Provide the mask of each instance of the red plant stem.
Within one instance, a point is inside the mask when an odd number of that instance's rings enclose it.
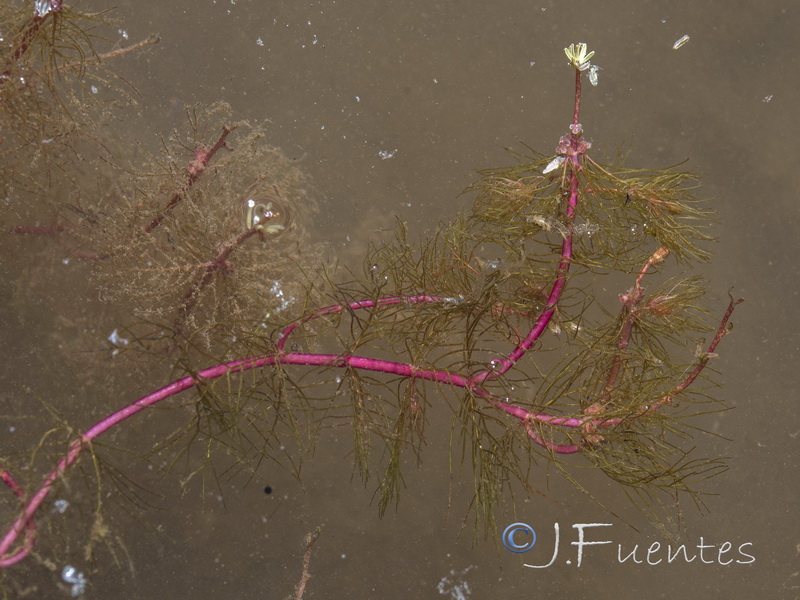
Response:
[[[33,548],[35,542],[37,525],[34,514],[25,525],[25,536],[21,548],[11,556],[4,559],[0,566],[9,566],[18,562],[28,555]],[[25,495],[22,489],[10,473],[3,468],[0,472],[0,477],[4,482],[20,500],[24,502]]]
[[[365,300],[357,301],[344,305],[333,305],[325,307],[300,320],[294,322],[286,326],[283,330],[277,343],[277,352],[282,353],[289,335],[296,329],[307,322],[329,315],[339,313],[345,310],[354,310],[403,304],[430,303],[439,303],[448,301],[446,298],[438,296],[422,295],[420,296],[404,296],[388,297],[375,300]]]
[[[528,436],[536,443],[554,454],[573,454],[581,451],[581,446],[577,444],[561,444],[544,439],[539,434],[535,432],[530,422],[526,422],[525,425]]]
[[[567,233],[562,244],[561,256],[556,274],[556,279],[552,287],[544,309],[527,335],[508,356],[492,361],[492,368],[475,374],[473,380],[479,384],[502,375],[509,371],[514,365],[533,345],[546,329],[555,312],[566,284],[572,260],[573,242],[573,222],[576,214],[580,193],[577,171],[581,170],[581,158],[585,153],[585,149],[581,147],[581,133],[573,130],[570,136],[570,150],[568,158],[572,164],[570,175],[570,193],[567,202],[565,223],[567,228]],[[581,86],[581,71],[576,69],[575,97],[573,119],[573,125],[578,125],[580,116]]]
[[[712,357],[720,341],[731,330],[728,325],[731,316],[737,305],[745,300],[741,298],[736,300],[731,297],[729,304],[722,318],[714,338],[707,348],[698,358],[697,366],[678,384],[668,393],[652,404],[645,406],[633,416],[628,418],[613,418],[600,421],[594,418],[595,425],[604,427],[616,425],[645,415],[649,412],[655,412],[665,405],[672,403],[674,397],[687,389],[703,371],[708,361]],[[583,424],[590,420],[584,417],[578,420]]]
[[[64,224],[53,224],[51,225],[44,225],[32,226],[20,225],[11,227],[8,231],[13,234],[22,235],[47,235],[60,233],[66,230],[67,226]]]
[[[301,578],[295,589],[295,596],[294,600],[302,600],[304,593],[306,587],[311,578],[309,571],[311,556],[313,548],[320,535],[321,527],[317,527],[315,531],[308,534],[305,538],[305,542],[306,546],[304,554]]]
[[[305,354],[291,353],[283,355],[272,354],[222,364],[198,372],[196,377],[187,376],[145,396],[103,419],[70,444],[68,452],[45,478],[39,489],[28,502],[23,512],[16,520],[0,542],[0,569],[19,562],[31,549],[23,547],[8,555],[9,551],[22,531],[31,528],[36,513],[52,490],[54,485],[77,460],[82,451],[93,439],[148,407],[194,386],[199,382],[214,379],[232,373],[236,373],[275,364],[286,364],[349,367],[415,377],[422,377],[465,387],[473,385],[468,378],[439,371],[434,372],[421,370],[412,365],[359,357],[347,357],[330,354]],[[6,481],[13,481],[11,475],[4,470]]]
[[[510,370],[514,365],[532,346],[545,330],[554,314],[567,280],[572,258],[573,232],[572,224],[578,200],[577,175],[573,172],[571,176],[571,191],[568,203],[566,224],[568,232],[562,244],[562,252],[555,281],[548,297],[545,309],[540,315],[527,335],[508,356],[494,361],[495,368],[477,373],[474,377],[474,382],[479,383],[501,376]],[[573,163],[577,165],[577,156],[573,158]]]
[[[482,384],[507,372],[533,345],[542,334],[552,318],[565,287],[572,260],[573,226],[580,194],[578,176],[585,149],[580,148],[580,134],[572,131],[568,156],[571,163],[569,194],[565,212],[568,231],[563,242],[556,276],[545,307],[527,335],[508,356],[498,361],[498,367],[469,377],[439,369],[424,369],[411,364],[351,355],[284,352],[285,344],[292,332],[306,322],[341,312],[406,304],[445,303],[447,298],[427,295],[390,297],[325,307],[302,319],[287,325],[282,331],[276,347],[276,352],[217,365],[180,379],[135,401],[98,422],[70,444],[67,453],[47,476],[0,542],[0,569],[15,564],[31,552],[35,539],[36,525],[35,516],[57,482],[78,459],[82,451],[97,437],[145,409],[201,383],[227,375],[272,365],[293,365],[357,369],[431,381],[464,389],[487,402],[497,409],[523,422],[529,438],[552,453],[567,454],[579,452],[583,446],[576,444],[559,444],[543,438],[533,429],[536,423],[556,427],[583,428],[589,421],[596,427],[608,427],[639,417],[670,402],[673,396],[682,392],[698,377],[724,335],[729,331],[727,324],[738,301],[732,299],[713,340],[693,371],[666,396],[632,417],[598,420],[596,416],[566,417],[535,413],[503,401],[491,394]],[[149,233],[162,222],[167,212],[179,203],[219,150],[226,146],[225,141],[232,129],[226,127],[211,149],[197,148],[193,162],[187,167],[185,184],[171,198],[164,210],[144,229]],[[214,271],[223,268],[232,251],[257,231],[252,227],[220,248],[216,257],[205,265],[199,280],[187,294],[184,304],[187,312],[196,302],[197,295],[208,283]],[[576,68],[576,81],[573,125],[579,124],[581,91],[581,73]],[[25,494],[8,471],[0,467],[0,477],[19,498]],[[658,251],[641,271],[634,288],[638,293],[644,273],[653,263]],[[10,551],[24,530],[25,538],[19,547]],[[615,374],[610,377],[612,387]]]
[[[229,148],[226,143],[226,138],[236,127],[225,127],[217,140],[210,150],[200,145],[195,151],[195,158],[186,168],[185,182],[178,192],[173,194],[162,212],[155,216],[149,224],[143,228],[144,233],[150,233],[160,225],[166,217],[167,213],[177,205],[196,181],[203,174],[211,160],[218,151],[224,147]],[[22,235],[29,234],[50,234],[64,232],[68,226],[64,224],[55,224],[47,226],[16,226],[11,228],[9,232]],[[71,251],[71,257],[86,260],[102,260],[112,257],[111,253],[97,254],[85,253],[78,251]]]
[[[327,354],[285,353],[280,352],[225,363],[199,371],[196,375],[182,378],[137,400],[100,421],[70,444],[68,452],[45,478],[38,491],[31,497],[22,513],[15,521],[0,542],[0,569],[17,563],[31,551],[35,535],[35,515],[57,482],[77,460],[81,452],[95,438],[147,408],[203,382],[231,374],[277,364],[348,368],[378,372],[428,380],[465,389],[488,402],[498,409],[524,422],[530,439],[554,453],[568,454],[580,451],[580,446],[558,444],[541,438],[532,428],[534,422],[555,426],[575,428],[586,424],[587,417],[573,418],[531,413],[526,409],[503,402],[475,382],[473,378],[441,370],[426,370],[411,364],[356,356]],[[685,390],[698,376],[721,340],[728,331],[727,324],[735,307],[741,300],[736,301],[732,299],[714,339],[695,370],[656,405],[644,409],[636,418],[671,401],[672,396]],[[374,301],[353,302],[348,305],[326,307],[310,318],[316,318],[349,308],[355,309],[412,302],[430,302],[442,300],[429,296],[387,298]],[[8,471],[0,468],[0,476],[17,496],[22,497],[21,489]],[[12,553],[8,553],[24,530],[26,535],[23,545]],[[599,426],[612,426],[627,420],[620,418],[605,419]],[[284,329],[282,340],[295,328],[306,319]]]
[[[471,378],[461,377],[447,381],[443,380],[444,372],[438,371],[427,371],[402,363],[389,363],[407,366],[410,370],[406,373],[399,373],[393,369],[392,373],[433,380],[468,389],[480,397],[490,402],[496,407],[504,412],[521,420],[533,420],[555,426],[578,427],[585,421],[580,418],[557,417],[544,414],[534,414],[522,408],[501,401],[482,388]],[[352,302],[345,305],[333,305],[325,307],[300,320],[294,322],[286,326],[282,332],[276,347],[281,362],[286,363],[284,349],[289,335],[304,323],[332,314],[340,313],[346,310],[355,310],[404,304],[449,302],[447,298],[438,296],[422,295],[420,296],[399,296],[382,298],[377,300],[364,300]],[[365,370],[372,370],[363,362],[358,367]],[[353,361],[349,360],[347,364],[353,367]],[[541,445],[546,446],[543,441]]]
[[[70,444],[68,452],[45,478],[39,489],[28,502],[23,512],[16,520],[0,542],[0,568],[9,566],[21,560],[31,550],[27,545],[8,555],[9,551],[23,530],[35,528],[35,515],[57,482],[76,461],[84,448],[91,444],[92,440],[143,410],[194,386],[199,382],[211,380],[230,374],[278,364],[329,367],[345,367],[434,381],[471,390],[477,395],[490,401],[501,410],[522,420],[538,418],[524,409],[495,400],[484,388],[478,388],[470,378],[440,370],[425,370],[410,364],[364,357],[327,354],[286,353],[282,354],[271,354],[234,361],[208,368],[198,372],[196,377],[187,376],[145,396],[103,419]],[[5,481],[14,481],[9,473],[3,469]]]
[[[741,298],[734,300],[731,295],[729,305],[722,319],[714,338],[705,352],[699,358],[698,366],[673,390],[672,395],[677,394],[685,390],[697,378],[704,368],[708,361],[714,353],[719,343],[726,334],[731,330],[728,326],[729,320],[736,306],[745,300]]]
[[[186,170],[186,178],[184,184],[181,189],[173,194],[163,211],[156,216],[144,229],[144,233],[149,233],[159,226],[166,216],[166,214],[180,202],[195,182],[202,174],[205,170],[213,157],[221,148],[226,147],[226,139],[234,128],[225,126],[222,133],[214,145],[209,150],[202,146],[198,147],[195,151],[195,158],[189,165]]]
[[[601,405],[607,405],[611,400],[611,396],[624,362],[623,355],[629,344],[638,307],[644,296],[644,289],[641,284],[646,273],[653,265],[660,264],[669,255],[669,250],[665,247],[661,247],[650,257],[640,271],[633,287],[625,294],[621,294],[620,298],[623,304],[622,311],[623,315],[622,320],[623,324],[617,344],[617,351],[609,372]]]
[[[522,420],[539,418],[524,409],[495,400],[485,389],[476,386],[471,378],[439,370],[425,370],[410,364],[364,357],[327,354],[286,353],[282,354],[270,354],[221,364],[198,372],[196,377],[187,376],[143,397],[100,421],[71,443],[68,452],[45,478],[39,489],[28,502],[24,510],[0,542],[0,568],[9,566],[21,560],[31,549],[26,545],[9,555],[9,551],[22,531],[34,527],[34,517],[56,483],[77,460],[83,449],[95,438],[146,408],[194,386],[199,382],[215,379],[225,375],[277,364],[285,364],[328,367],[346,367],[435,381],[471,390],[477,395],[490,401],[501,410]],[[386,304],[398,303],[407,299],[387,299]],[[8,480],[13,481],[11,475],[7,474]],[[334,307],[327,307],[332,313]],[[552,418],[545,416],[545,421]]]
[[[149,37],[131,45],[91,57],[92,60],[97,62],[98,64],[106,60],[135,51],[147,46],[159,43],[161,39],[156,35],[150,35]],[[81,61],[77,61],[59,66],[59,70],[82,68],[85,63]]]
[[[196,305],[200,294],[205,287],[211,282],[215,271],[224,269],[227,261],[233,251],[246,241],[246,240],[259,232],[259,228],[253,227],[241,232],[237,237],[222,245],[218,249],[217,255],[210,261],[202,265],[202,272],[194,283],[185,294],[184,299],[179,310],[178,322],[176,322],[176,330],[180,332],[182,329],[182,323]]]
[[[34,12],[34,16],[23,28],[15,49],[11,56],[10,62],[18,62],[27,52],[34,37],[51,15],[54,15],[63,9],[63,0],[49,0],[49,11],[41,16],[35,8]],[[8,76],[10,72],[10,68],[3,72],[3,75]],[[1,81],[5,81],[4,77]]]

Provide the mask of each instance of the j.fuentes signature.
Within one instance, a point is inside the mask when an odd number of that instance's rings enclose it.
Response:
[[[716,564],[724,566],[734,564],[746,565],[755,562],[756,558],[750,552],[753,544],[749,542],[739,543],[736,547],[733,542],[707,543],[704,537],[700,535],[698,543],[673,545],[655,541],[651,543],[626,548],[621,544],[617,544],[616,560],[620,563],[656,565],[678,562],[691,563],[697,560],[703,564]],[[537,534],[533,527],[525,523],[515,523],[508,526],[502,534],[502,543],[510,551],[516,553],[527,553],[537,544]],[[569,543],[577,549],[575,560],[576,566],[580,567],[584,558],[585,548],[592,546],[601,546],[614,544],[613,540],[603,539],[599,540],[587,539],[587,529],[605,527],[613,527],[612,523],[576,523],[571,526],[577,531],[577,539]],[[550,560],[545,564],[523,564],[530,568],[548,568],[555,564],[559,556],[560,544],[560,531],[559,522],[553,524],[554,535],[553,550]],[[564,563],[568,565],[574,564],[572,558],[567,558]]]

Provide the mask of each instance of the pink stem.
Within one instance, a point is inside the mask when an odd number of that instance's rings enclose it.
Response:
[[[363,300],[357,301],[344,305],[331,305],[318,310],[301,320],[292,323],[285,327],[280,336],[277,346],[278,353],[283,352],[288,336],[296,329],[305,323],[318,319],[324,316],[339,313],[347,309],[354,310],[377,307],[398,305],[406,303],[410,304],[421,303],[438,303],[448,301],[444,298],[439,296],[421,295],[419,296],[404,296],[388,297],[375,300]]]
[[[45,9],[44,14],[40,14],[38,5],[34,10],[34,16],[24,28],[19,36],[16,47],[11,57],[11,62],[17,62],[27,53],[34,38],[45,22],[49,18],[62,10],[63,6],[63,0],[50,0],[45,5],[41,7]],[[11,70],[10,67],[2,74],[8,76]],[[1,79],[0,85],[6,80]]]
[[[67,226],[64,224],[54,224],[50,225],[28,226],[22,225],[14,226],[9,229],[9,233],[21,235],[46,235],[60,233],[66,230]]]
[[[34,514],[30,519],[25,526],[25,538],[21,546],[15,553],[0,560],[0,567],[10,566],[20,561],[28,555],[33,548],[35,542],[37,525]],[[3,468],[0,472],[0,477],[18,498],[24,502],[25,493],[10,473]]]
[[[170,199],[162,212],[156,215],[150,223],[144,228],[144,232],[148,233],[156,229],[165,218],[167,213],[180,203],[189,190],[206,169],[211,160],[218,151],[223,148],[227,148],[226,139],[235,127],[230,127],[224,126],[221,134],[213,146],[209,149],[203,146],[199,146],[195,151],[195,159],[186,167],[185,179],[184,183],[180,190],[175,192]]]
[[[617,345],[618,351],[615,356],[608,376],[603,397],[600,404],[605,405],[610,403],[616,383],[623,366],[623,355],[629,344],[639,305],[644,297],[645,290],[642,286],[643,280],[649,269],[654,265],[662,263],[669,253],[669,249],[661,246],[647,261],[641,269],[633,287],[627,293],[619,295],[623,305],[622,310],[622,326]]]
[[[83,449],[95,438],[148,407],[194,386],[200,381],[215,379],[225,375],[276,364],[337,367],[347,367],[433,381],[471,390],[481,397],[489,400],[504,412],[522,420],[531,419],[532,415],[524,409],[495,400],[486,390],[477,387],[471,378],[439,370],[425,370],[410,364],[349,355],[288,353],[284,354],[272,354],[235,361],[208,368],[198,372],[196,377],[187,376],[145,396],[100,421],[71,443],[68,452],[45,478],[39,489],[28,502],[24,510],[0,542],[0,568],[12,565],[20,560],[29,552],[30,548],[20,550],[10,556],[6,555],[23,530],[35,527],[34,517],[57,481],[77,460]],[[8,472],[3,469],[3,479],[18,494],[19,487]],[[401,298],[387,299],[386,305],[406,300]],[[546,421],[552,417],[532,417]],[[332,312],[337,307],[327,307]]]
[[[182,333],[185,322],[197,304],[201,293],[211,282],[216,271],[224,268],[231,254],[249,238],[259,233],[259,229],[255,227],[247,229],[228,242],[220,246],[217,250],[217,255],[208,262],[201,265],[201,272],[185,294],[178,312],[174,327],[178,334]]]
[[[567,281],[567,276],[572,262],[573,240],[573,221],[576,213],[580,191],[577,171],[581,168],[580,158],[585,152],[585,148],[581,147],[581,133],[575,133],[579,129],[573,129],[570,135],[570,144],[569,159],[572,163],[573,167],[570,173],[570,194],[568,199],[565,218],[567,233],[562,244],[561,256],[556,274],[556,280],[552,287],[544,310],[539,316],[527,335],[508,356],[493,361],[493,368],[474,374],[474,382],[479,384],[502,375],[509,371],[514,365],[533,345],[544,332],[553,316]],[[579,125],[581,93],[581,72],[576,68],[575,97],[573,119],[573,125]]]
[[[494,368],[475,374],[473,378],[476,383],[481,383],[500,376],[509,371],[514,365],[533,345],[545,330],[554,314],[567,280],[572,258],[573,233],[572,224],[578,200],[577,175],[573,172],[571,176],[571,192],[567,212],[567,220],[568,233],[562,244],[562,252],[555,281],[548,297],[545,309],[540,315],[527,335],[508,356],[497,360]],[[573,158],[573,162],[577,165],[577,156]]]
[[[575,428],[583,425],[588,418],[572,418],[532,413],[523,408],[502,401],[495,397],[472,378],[440,370],[423,369],[410,364],[365,357],[330,354],[278,353],[243,359],[218,365],[199,371],[195,377],[187,376],[141,398],[100,421],[71,443],[68,452],[45,478],[39,489],[28,502],[23,512],[15,521],[0,542],[0,568],[7,567],[21,561],[32,549],[36,530],[35,515],[57,482],[76,461],[84,448],[95,438],[143,410],[194,386],[199,382],[270,365],[285,364],[359,369],[433,381],[466,389],[485,400],[501,411],[524,422],[529,436],[534,442],[555,453],[570,454],[580,451],[579,445],[561,445],[542,439],[530,425],[534,420],[547,425]],[[349,308],[353,309],[394,305],[406,302],[434,302],[444,300],[433,296],[411,296],[356,302],[345,305],[326,307],[305,320],[296,322],[284,329],[281,342],[302,322]],[[735,306],[739,302],[731,301],[715,337],[697,368],[672,393],[680,393],[692,383],[707,362],[707,356],[712,353],[727,331],[726,326]],[[0,468],[0,477],[20,499],[24,494],[14,478],[7,470]],[[26,534],[22,547],[9,555],[10,549],[24,530]],[[625,421],[621,417],[603,420],[598,426],[612,426]],[[647,409],[654,410],[671,400],[671,393],[658,406]]]
[[[576,68],[575,93],[574,107],[573,120],[573,125],[576,125],[580,123],[580,115],[581,93],[581,80],[582,72]]]
[[[484,382],[503,375],[529,350],[545,330],[555,311],[566,283],[572,260],[573,244],[573,223],[579,201],[579,184],[577,172],[581,167],[579,158],[585,153],[577,127],[572,132],[568,155],[573,167],[570,174],[570,192],[566,208],[566,221],[568,232],[563,242],[555,281],[548,297],[545,309],[539,316],[527,335],[508,356],[499,361],[498,367],[469,377],[436,369],[424,369],[411,364],[351,355],[296,353],[283,351],[289,335],[306,322],[345,311],[410,304],[447,302],[446,298],[428,295],[387,297],[375,300],[365,300],[325,307],[302,319],[287,325],[282,331],[274,353],[230,362],[205,369],[192,376],[187,376],[145,396],[103,419],[70,444],[68,452],[47,476],[0,542],[0,568],[17,563],[32,551],[36,530],[35,515],[57,482],[78,459],[81,452],[95,438],[143,410],[192,387],[203,381],[215,379],[225,375],[278,364],[347,368],[391,374],[414,379],[422,379],[465,389],[486,401],[497,409],[524,422],[529,438],[552,453],[567,454],[578,453],[582,447],[576,444],[558,444],[542,438],[533,428],[534,421],[548,426],[578,428],[593,418],[560,417],[544,414],[534,414],[523,408],[501,401],[482,386]],[[216,152],[226,146],[225,140],[232,129],[224,128],[222,134],[211,149],[198,148],[194,162],[187,168],[186,181],[181,191],[175,193],[164,210],[144,230],[151,231],[159,225],[168,211],[180,202],[186,191],[203,172]],[[684,391],[700,373],[722,337],[727,333],[726,325],[736,303],[732,300],[714,339],[695,370],[668,395],[632,418],[636,418],[669,402],[672,395]],[[8,470],[0,468],[0,477],[18,497],[23,498],[24,493]],[[579,70],[576,74],[576,86],[573,125],[579,125],[581,85]],[[596,426],[613,426],[628,419],[614,418],[599,422],[593,417]],[[21,546],[12,553],[11,549],[25,530],[25,538]],[[213,261],[214,266],[220,264],[238,243],[227,249],[222,261]],[[60,8],[60,2],[53,1],[53,6]]]

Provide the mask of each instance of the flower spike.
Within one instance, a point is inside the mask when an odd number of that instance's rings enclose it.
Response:
[[[591,67],[590,59],[594,56],[595,51],[587,52],[587,43],[579,43],[577,44],[572,44],[567,48],[563,49],[572,66],[583,72]]]

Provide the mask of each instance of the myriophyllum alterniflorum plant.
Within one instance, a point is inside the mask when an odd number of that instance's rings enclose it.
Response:
[[[673,257],[683,266],[707,257],[703,224],[706,213],[689,192],[690,175],[674,170],[639,170],[602,166],[589,156],[591,145],[581,124],[582,76],[597,84],[598,68],[590,62],[594,55],[582,42],[564,49],[575,77],[573,117],[554,152],[510,167],[485,170],[471,189],[477,193],[471,212],[439,227],[431,238],[412,244],[402,223],[394,240],[372,249],[363,275],[338,283],[331,277],[308,281],[308,299],[278,313],[282,321],[252,314],[254,325],[223,351],[246,357],[203,368],[187,368],[187,374],[117,410],[77,436],[35,492],[24,490],[7,467],[0,474],[23,507],[0,542],[0,567],[17,563],[33,550],[38,513],[59,482],[96,438],[142,411],[187,390],[199,387],[198,406],[213,402],[217,410],[199,411],[193,426],[213,438],[227,428],[212,426],[228,394],[235,394],[235,410],[263,411],[274,425],[299,410],[308,420],[348,417],[352,422],[357,470],[367,478],[373,441],[382,440],[387,451],[379,486],[381,510],[397,492],[402,451],[422,445],[426,411],[449,401],[461,432],[459,452],[473,464],[477,512],[489,517],[509,479],[532,490],[525,461],[548,460],[560,465],[560,455],[583,453],[588,461],[620,483],[646,495],[659,488],[693,492],[694,480],[715,471],[716,461],[690,460],[671,437],[681,436],[680,421],[672,416],[679,398],[692,403],[691,389],[727,332],[736,301],[732,300],[710,340],[694,353],[698,333],[705,329],[697,302],[704,288],[696,276],[657,282],[658,267]],[[258,237],[271,241],[285,230],[279,206],[247,193],[243,231],[220,244],[184,294],[180,323],[172,329],[192,340],[186,324],[213,276],[238,277],[236,269],[227,268],[232,253]],[[214,146],[201,146],[186,168],[182,187],[136,236],[151,235],[185,199],[222,148],[236,153],[225,141],[234,129],[226,127]],[[611,296],[595,285],[596,276],[610,273],[633,280]],[[332,387],[331,395],[306,394],[310,368]],[[260,374],[249,383],[228,381],[248,371]]]

